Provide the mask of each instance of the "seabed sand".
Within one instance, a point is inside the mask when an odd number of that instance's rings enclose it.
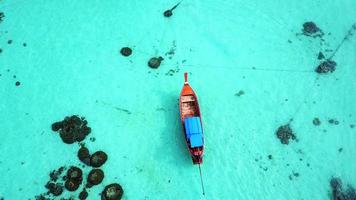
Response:
[[[351,0],[310,2],[306,0],[282,2],[240,1],[183,1],[170,18],[164,18],[163,12],[175,5],[178,1],[87,1],[1,0],[0,10],[5,16],[0,24],[0,134],[1,138],[0,147],[0,197],[7,199],[31,199],[44,192],[49,172],[62,166],[79,165],[77,157],[78,144],[66,145],[50,128],[52,123],[74,114],[86,117],[92,130],[88,137],[96,137],[96,142],[85,140],[86,145],[91,151],[104,150],[108,155],[108,160],[102,168],[105,172],[103,183],[89,190],[89,199],[96,199],[105,186],[113,182],[119,182],[125,191],[123,199],[330,199],[331,188],[329,182],[332,177],[341,177],[343,184],[356,186],[355,156],[356,128],[351,128],[356,122],[356,56],[356,36],[348,37],[333,58],[337,65],[334,73],[318,74],[313,71],[321,62],[316,58],[321,50],[327,58],[332,55],[327,49],[335,50],[356,20],[356,2]],[[177,101],[183,82],[183,71],[189,71],[189,80],[198,95],[203,116],[206,149],[202,168],[206,194],[202,196],[198,167],[193,166],[183,139]],[[282,144],[276,136],[277,127],[289,123],[299,142],[291,139],[288,145]],[[303,22],[312,21],[325,33],[323,40],[302,35]],[[163,56],[164,60],[158,70],[147,67],[148,59],[155,56]],[[130,57],[120,55],[120,48],[130,46],[133,51]],[[312,124],[316,116],[322,121],[318,127]],[[74,193],[64,192],[63,197],[78,196]],[[337,119],[339,124],[329,124],[328,119]],[[164,55],[173,48],[175,55]],[[242,90],[243,95],[234,95]]]

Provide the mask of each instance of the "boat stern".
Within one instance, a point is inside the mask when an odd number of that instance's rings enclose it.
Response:
[[[191,159],[192,157],[193,164],[202,164],[203,160],[203,147],[200,147],[196,148],[190,149]]]

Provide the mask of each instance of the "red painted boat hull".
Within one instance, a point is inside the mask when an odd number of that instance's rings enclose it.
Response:
[[[186,136],[185,130],[184,119],[188,117],[199,117],[201,122],[202,122],[200,110],[197,96],[194,91],[189,84],[187,80],[187,73],[184,74],[185,78],[185,82],[180,95],[179,104],[181,121],[183,126],[183,132],[185,140],[193,162],[193,164],[202,164],[203,160],[204,142],[204,133],[203,136],[203,146],[201,147],[196,147],[192,148]]]

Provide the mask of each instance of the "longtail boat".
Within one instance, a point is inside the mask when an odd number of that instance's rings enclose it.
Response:
[[[204,143],[204,138],[202,125],[201,114],[200,110],[197,96],[192,88],[188,82],[188,74],[184,72],[184,77],[185,81],[180,95],[179,103],[181,122],[183,126],[184,138],[194,165],[198,164],[203,192],[204,196],[204,190],[200,165],[201,165],[203,161]]]

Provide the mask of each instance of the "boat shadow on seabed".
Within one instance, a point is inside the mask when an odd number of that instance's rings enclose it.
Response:
[[[184,138],[179,112],[179,108],[178,101],[179,97],[174,92],[166,94],[162,94],[162,99],[164,99],[162,103],[162,108],[156,109],[159,113],[164,115],[164,121],[166,125],[162,134],[161,135],[161,144],[158,149],[158,154],[162,155],[162,151],[164,151],[166,156],[163,158],[166,163],[171,163],[177,166],[177,164],[183,167],[192,166],[192,162],[188,152]],[[169,148],[167,145],[167,140],[169,144]]]

